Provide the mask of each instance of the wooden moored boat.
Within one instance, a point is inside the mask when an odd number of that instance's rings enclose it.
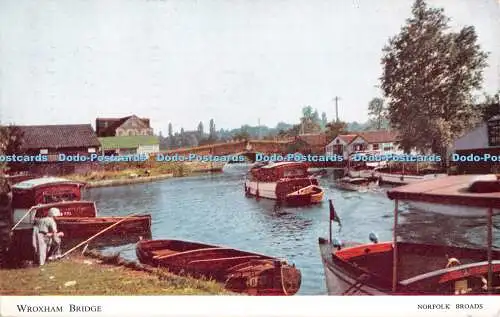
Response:
[[[151,215],[138,215],[126,218],[125,216],[101,217],[56,217],[55,219],[58,226],[58,230],[63,232],[68,239],[79,238],[88,238],[109,227],[114,224],[121,222],[105,233],[106,236],[119,235],[119,236],[133,234],[141,235],[142,234],[147,235],[151,229]]]
[[[330,222],[330,239],[319,238],[320,254],[323,262],[327,287],[329,295],[425,295],[500,294],[500,250],[493,250],[493,210],[500,208],[500,200],[483,193],[460,193],[450,190],[436,194],[430,185],[427,193],[407,190],[417,184],[397,188],[388,192],[388,197],[395,201],[393,242],[379,243],[376,235],[370,234],[371,244],[344,244],[338,240],[332,238]],[[469,207],[480,208],[488,219],[486,248],[478,249],[452,246],[402,242],[397,240],[398,214],[398,204],[399,200],[408,200],[444,204],[454,204],[458,202]],[[330,210],[330,220],[335,219],[335,211],[332,206]],[[434,190],[439,192],[438,185]]]
[[[236,292],[247,293],[253,295],[293,295],[299,290],[301,282],[301,273],[295,266],[273,257],[226,247],[217,246],[195,242],[176,240],[142,240],[137,243],[136,251],[137,257],[141,263],[157,267],[164,267],[177,274],[182,274],[186,273],[198,277],[212,278],[224,284],[226,289]]]
[[[63,249],[70,245],[73,241],[88,238],[110,226],[116,224],[111,230],[105,232],[98,243],[120,237],[124,245],[130,243],[131,237],[136,237],[133,242],[138,241],[138,235],[151,237],[151,216],[145,215],[132,217],[122,220],[127,217],[97,217],[97,210],[94,202],[81,200],[84,184],[61,178],[47,177],[27,180],[17,183],[12,187],[13,196],[12,201],[13,212],[11,216],[14,226],[11,230],[13,235],[9,245],[9,254],[13,264],[19,261],[32,258],[33,254],[32,237],[34,224],[38,219],[46,216],[49,209],[54,207],[60,209],[61,217],[54,217],[60,231],[64,232]],[[118,241],[112,241],[112,245],[119,245]]]
[[[314,185],[310,185],[300,189],[296,191],[286,195],[285,202],[290,205],[306,205],[319,203],[323,200],[324,192],[322,188],[318,186]]]
[[[340,189],[351,191],[355,191],[364,192],[374,189],[378,187],[378,179],[373,177],[367,178],[363,178],[359,177],[359,178],[344,177],[335,181],[335,186]]]
[[[287,202],[288,195],[292,194],[289,199],[294,199],[299,196],[298,191],[302,189],[307,193],[312,192],[315,194],[314,199],[310,199],[308,203],[317,203],[321,202],[322,195],[315,191],[320,187],[317,179],[308,174],[308,164],[297,162],[280,162],[276,163],[262,164],[254,166],[247,175],[248,176],[245,182],[245,193],[250,196],[254,196],[258,198],[264,198]],[[316,187],[309,187],[313,185]]]
[[[13,224],[21,221],[18,226],[21,228],[25,226],[31,226],[35,217],[36,211],[31,207],[42,204],[48,204],[56,202],[69,202],[80,201],[82,196],[82,190],[86,184],[73,181],[63,178],[47,177],[23,181],[12,186],[13,201],[12,199],[13,217]],[[65,216],[81,216],[81,210],[73,212],[70,207],[71,203],[65,206]],[[82,216],[88,216],[86,214]]]

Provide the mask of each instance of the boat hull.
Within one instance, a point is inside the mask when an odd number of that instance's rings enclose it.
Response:
[[[483,208],[470,206],[460,205],[439,204],[423,202],[415,201],[403,201],[402,202],[406,203],[410,208],[426,212],[429,212],[448,216],[465,217],[471,218],[484,217],[487,213],[487,209]],[[500,215],[500,209],[493,209],[493,215]]]
[[[58,230],[64,232],[65,236],[72,238],[87,238],[92,236],[109,227],[110,226],[122,221],[104,234],[108,236],[113,235],[142,234],[148,234],[151,230],[151,215],[142,215],[128,218],[123,220],[126,217],[101,217],[89,218],[67,217],[57,217],[56,222],[58,226]]]
[[[371,244],[346,245],[341,248],[336,248],[325,239],[319,238],[320,253],[324,267],[326,283],[329,295],[475,295],[487,293],[486,283],[489,267],[486,249],[477,249],[440,245],[398,242],[398,267],[397,272],[398,282],[394,291],[392,287],[393,271],[392,267],[394,250],[392,242],[386,242]],[[491,286],[492,293],[500,295],[500,276],[496,278],[500,271],[500,260],[494,260],[491,264],[492,275]],[[497,259],[500,255],[499,251],[493,251],[492,255],[493,259]]]
[[[301,274],[299,270],[283,261],[267,256],[225,247],[217,246],[194,242],[178,240],[144,240],[137,243],[136,251],[137,257],[141,263],[157,267],[164,267],[173,273],[181,275],[188,274],[195,277],[212,278],[224,284],[226,289],[235,292],[246,293],[252,295],[294,295],[300,287],[301,281]]]
[[[338,266],[334,264],[331,258],[331,253],[333,250],[332,246],[325,240],[320,238],[319,246],[324,270],[326,286],[327,286],[328,295],[389,295],[389,293],[381,291],[368,285],[359,283],[356,278]]]
[[[374,176],[378,177],[381,184],[396,185],[405,185],[422,181],[427,180],[435,179],[440,177],[447,176],[446,174],[431,174],[418,176],[416,175],[405,175],[399,174],[381,173],[375,172]]]

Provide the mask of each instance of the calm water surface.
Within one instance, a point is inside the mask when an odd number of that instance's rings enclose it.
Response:
[[[125,186],[89,189],[86,194],[87,199],[96,201],[100,216],[125,215],[135,212],[151,213],[153,219],[152,230],[153,239],[183,239],[227,246],[283,258],[295,264],[302,271],[302,285],[298,294],[309,295],[327,294],[317,241],[319,236],[328,237],[328,199],[332,199],[342,222],[342,230],[334,223],[334,234],[342,240],[368,242],[368,234],[372,231],[377,233],[381,241],[392,239],[393,202],[386,198],[385,189],[368,193],[344,192],[333,188],[331,179],[326,178],[319,180],[326,190],[325,201],[320,205],[296,208],[276,207],[274,201],[264,199],[257,201],[244,195],[244,176],[240,173],[232,174],[223,173],[201,176],[171,179],[158,182]],[[485,220],[452,219],[432,214],[412,211],[402,206],[400,234],[403,240],[423,242],[475,246],[486,242]],[[107,249],[114,252],[119,251],[124,257],[135,258],[135,245]],[[496,245],[500,244],[496,230]]]

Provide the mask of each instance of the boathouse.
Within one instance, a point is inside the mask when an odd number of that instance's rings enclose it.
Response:
[[[101,145],[91,125],[89,124],[65,124],[63,125],[24,125],[14,126],[19,130],[21,137],[21,142],[18,153],[12,154],[35,156],[40,155],[47,156],[47,160],[42,162],[38,161],[32,162],[17,162],[9,164],[12,172],[26,172],[37,175],[60,175],[86,172],[97,167],[95,164],[88,162],[58,162],[59,154],[88,156],[90,154],[99,152]]]
[[[487,121],[479,124],[473,129],[454,141],[452,158],[451,162],[458,174],[471,174],[496,173],[500,173],[500,166],[499,162],[492,159],[485,161],[480,161],[474,160],[474,157],[483,157],[488,154],[491,157],[500,157],[500,115],[495,115]],[[457,161],[453,159],[453,154],[458,155],[464,160]]]

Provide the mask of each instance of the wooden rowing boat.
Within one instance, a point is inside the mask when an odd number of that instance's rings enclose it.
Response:
[[[285,202],[291,205],[305,205],[321,203],[323,199],[324,192],[322,188],[316,185],[311,185],[300,189],[296,191],[286,195]]]
[[[58,226],[58,230],[64,232],[65,236],[69,238],[87,238],[116,223],[125,218],[124,216],[115,216],[111,217],[56,217],[55,219]],[[123,221],[107,232],[106,236],[118,235],[141,234],[148,234],[151,229],[151,215],[138,215],[129,218]]]
[[[176,274],[189,274],[196,277],[212,278],[224,284],[226,289],[234,292],[245,293],[252,295],[293,295],[299,290],[301,282],[301,273],[295,266],[273,257],[231,248],[181,240],[143,240],[138,242],[136,249],[137,258],[142,263],[158,267],[164,267]]]

